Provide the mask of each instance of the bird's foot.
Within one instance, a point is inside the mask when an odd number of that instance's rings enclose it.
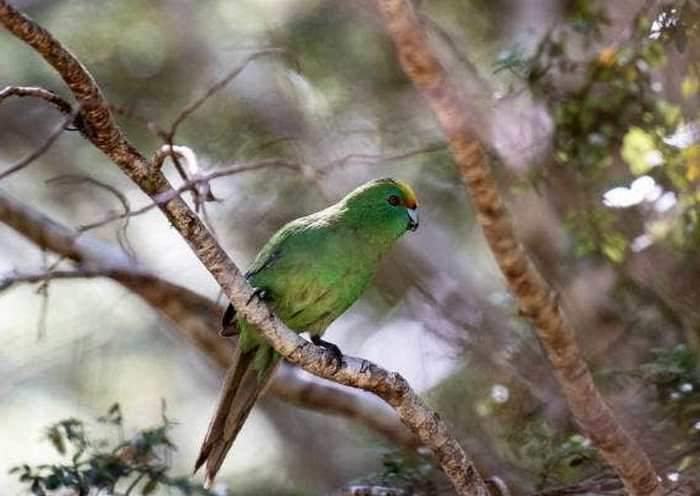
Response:
[[[229,324],[229,325],[222,327],[219,331],[219,336],[226,338],[231,338],[236,336],[240,333],[239,332],[238,328],[233,324]]]
[[[223,337],[231,337],[237,334],[237,327],[235,324],[236,315],[236,311],[235,307],[231,304],[229,304],[226,309],[222,318],[222,326],[218,334]]]
[[[257,298],[260,301],[266,301],[268,297],[268,295],[266,291],[265,290],[261,288],[255,287],[253,291],[246,304],[247,306],[250,305],[253,300]]]
[[[321,347],[330,351],[332,355],[331,361],[333,361],[335,365],[335,371],[336,373],[341,366],[343,362],[343,355],[339,347],[333,343],[326,341],[322,339],[316,335],[312,335],[311,340],[313,344]]]
[[[269,303],[271,299],[267,291],[261,288],[255,287],[246,304],[247,306],[251,304],[254,299],[258,299],[261,302],[265,302]],[[269,310],[268,319],[271,320],[275,317],[272,310]]]

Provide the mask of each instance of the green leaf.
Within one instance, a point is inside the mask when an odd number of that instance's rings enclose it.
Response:
[[[624,137],[621,154],[622,158],[628,165],[632,173],[637,176],[642,175],[649,171],[650,169],[659,164],[657,159],[660,152],[657,148],[655,141],[651,135],[639,127],[631,127]]]
[[[54,425],[49,428],[47,432],[47,437],[52,444],[56,451],[62,455],[65,455],[66,449],[64,439],[57,425]]]
[[[613,262],[620,263],[624,260],[624,256],[628,243],[626,238],[621,234],[617,232],[608,232],[603,235],[601,250],[605,256],[609,258]]]
[[[31,491],[33,495],[38,496],[46,496],[46,493],[39,480],[37,479],[32,483],[31,487]]]
[[[109,409],[106,415],[97,418],[98,422],[114,424],[121,427],[123,419],[121,409],[119,403],[114,403]]]
[[[147,495],[152,493],[158,488],[159,482],[156,478],[151,478],[144,486],[142,490],[142,494]]]

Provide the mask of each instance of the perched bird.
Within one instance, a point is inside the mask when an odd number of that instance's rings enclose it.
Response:
[[[255,295],[264,300],[280,319],[293,331],[309,333],[314,344],[331,349],[340,365],[343,356],[337,346],[320,338],[328,326],[354,303],[370,283],[381,259],[395,241],[408,230],[415,231],[418,226],[417,200],[413,189],[405,182],[389,178],[371,181],[359,187],[330,207],[286,224],[265,245],[255,259],[246,275],[247,280],[255,289]],[[237,336],[238,342],[233,364],[227,372],[219,402],[195,464],[195,472],[206,462],[206,486],[209,487],[256,400],[270,379],[280,357],[256,329],[242,318],[237,318],[235,308],[230,304],[224,313],[222,336]]]

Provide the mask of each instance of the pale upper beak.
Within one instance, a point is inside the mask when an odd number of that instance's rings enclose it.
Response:
[[[409,217],[408,230],[416,231],[419,225],[419,218],[418,211],[416,207],[412,208],[407,208],[408,215]]]

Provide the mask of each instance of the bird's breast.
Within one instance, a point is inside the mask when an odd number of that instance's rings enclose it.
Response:
[[[306,277],[293,281],[283,288],[277,311],[284,322],[291,328],[300,332],[309,332],[313,334],[320,334],[338,317],[350,307],[360,296],[371,280],[374,271],[357,268],[331,273],[319,273],[312,277]]]

